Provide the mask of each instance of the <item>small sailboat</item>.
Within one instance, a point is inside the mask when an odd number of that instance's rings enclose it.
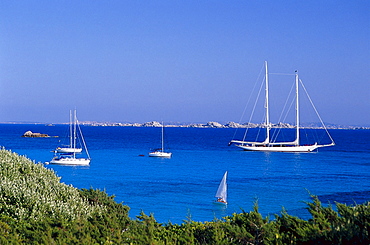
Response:
[[[265,139],[262,141],[257,141],[246,140],[248,128],[242,140],[231,140],[229,145],[234,144],[238,147],[244,150],[249,151],[279,152],[312,152],[321,147],[326,147],[335,145],[334,141],[330,135],[323,122],[321,118],[317,112],[310,98],[309,99],[327,135],[331,142],[326,144],[320,144],[317,142],[302,145],[300,141],[301,141],[300,132],[300,118],[299,95],[299,84],[303,85],[302,81],[298,78],[298,74],[296,70],[295,77],[295,119],[296,123],[295,128],[295,139],[292,141],[277,141],[275,137],[271,136],[271,130],[273,126],[270,120],[269,101],[269,84],[267,62],[265,62],[265,105],[264,103],[265,111],[265,121],[262,128],[265,128]]]
[[[161,139],[161,148],[156,149],[148,154],[150,155],[148,156],[153,157],[163,157],[170,158],[172,155],[173,154],[169,152],[165,152],[164,147],[164,126],[162,121]]]
[[[227,204],[227,182],[226,184],[227,174],[228,172],[226,171],[221,181],[215,196],[217,199],[216,198],[215,203],[220,204]]]
[[[90,164],[90,157],[80,128],[78,122],[76,114],[76,110],[74,110],[74,118],[72,123],[72,111],[70,111],[70,133],[69,137],[70,139],[70,143],[68,147],[58,147],[54,152],[55,154],[53,159],[49,162],[50,164],[67,165],[73,165],[86,166]],[[82,148],[77,147],[76,141],[77,137],[81,140],[86,152],[87,158],[79,158],[75,155],[78,153],[82,153]]]

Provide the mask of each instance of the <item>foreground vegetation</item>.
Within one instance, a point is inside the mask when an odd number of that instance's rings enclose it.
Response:
[[[45,168],[40,164],[36,164],[26,158],[5,150],[0,150],[0,244],[370,244],[370,203],[352,206],[337,203],[335,208],[323,206],[317,197],[313,197],[313,201],[306,205],[313,218],[306,220],[302,220],[283,211],[272,220],[261,215],[256,204],[252,211],[239,213],[209,222],[202,222],[186,221],[182,224],[159,224],[154,217],[142,213],[135,221],[128,217],[129,207],[115,202],[113,196],[108,196],[105,192],[91,189],[79,189],[63,184],[53,171]]]

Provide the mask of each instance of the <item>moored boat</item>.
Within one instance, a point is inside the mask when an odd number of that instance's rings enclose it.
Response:
[[[53,159],[49,162],[50,164],[67,165],[74,165],[85,166],[89,165],[91,160],[87,149],[85,141],[83,137],[82,132],[79,126],[76,113],[76,110],[74,110],[74,118],[72,123],[72,113],[70,110],[70,143],[69,147],[59,147],[54,151],[54,155]],[[82,147],[77,147],[76,140],[77,137],[79,137],[85,149],[85,154],[86,152],[87,157],[77,157],[76,153],[82,153]]]
[[[231,140],[229,145],[234,144],[238,147],[244,150],[249,151],[281,152],[312,152],[322,147],[326,147],[335,145],[334,141],[330,135],[317,111],[312,102],[310,98],[309,99],[316,113],[319,118],[322,125],[331,142],[326,144],[321,144],[317,142],[313,142],[309,144],[301,145],[300,132],[300,115],[299,92],[299,84],[303,85],[302,81],[299,79],[297,71],[295,73],[295,119],[296,123],[295,128],[295,139],[292,141],[277,141],[277,135],[274,139],[271,135],[272,124],[270,120],[269,101],[269,75],[267,66],[267,62],[265,62],[265,101],[264,105],[265,109],[265,120],[264,125],[266,138],[262,141],[252,141],[246,140],[248,128],[242,140]]]
[[[167,153],[164,149],[164,126],[162,121],[161,139],[161,148],[156,149],[148,153],[150,154],[147,154],[151,157],[161,157],[170,158],[172,155],[172,153],[168,152]]]

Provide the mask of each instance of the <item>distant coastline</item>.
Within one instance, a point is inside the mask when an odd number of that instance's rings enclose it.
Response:
[[[164,127],[173,127],[196,128],[264,128],[265,126],[264,124],[248,123],[241,124],[233,122],[229,122],[225,124],[213,121],[209,121],[211,122],[204,123],[174,124],[169,123],[164,125]],[[162,127],[162,123],[155,121],[140,123],[124,123],[92,122],[79,122],[86,126],[108,126],[131,127]],[[352,126],[348,126],[329,124],[331,125],[326,125],[326,129],[350,129],[354,130],[363,129],[370,129],[370,127]],[[270,128],[295,128],[295,126],[288,123],[281,123],[277,124],[272,124]],[[316,124],[308,124],[306,125],[301,125],[300,128],[313,129],[322,129],[323,127]]]
[[[245,123],[241,124],[233,122],[229,122],[225,124],[213,121],[205,123],[166,123],[163,127],[171,127],[194,128],[263,128],[266,126],[264,124],[250,123]],[[129,123],[107,122],[97,122],[85,121],[80,123],[80,125],[89,126],[115,127],[162,127],[162,124],[160,122],[154,121],[142,123]],[[370,126],[357,126],[343,125],[329,124],[325,126],[328,129],[338,129],[361,130],[366,130],[370,129]],[[48,126],[61,125],[68,124],[70,123],[59,123],[51,124],[53,123],[30,122],[0,122],[0,124],[33,124],[38,125],[40,124]],[[295,128],[295,126],[291,124],[287,123],[279,123],[277,124],[271,124],[271,128]],[[305,129],[322,129],[323,127],[318,124],[313,123],[309,124],[304,124],[299,127]]]

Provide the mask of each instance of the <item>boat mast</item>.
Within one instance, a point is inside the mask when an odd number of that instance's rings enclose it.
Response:
[[[75,127],[77,127],[76,116],[76,110],[74,110],[74,128],[73,132],[74,130],[73,135],[73,147],[75,150],[76,146],[76,132],[77,128]],[[73,156],[74,154],[74,158],[76,153],[75,152],[75,151],[72,152],[74,152]]]
[[[268,75],[268,70],[267,61],[265,61],[265,97],[266,95],[265,100],[266,118],[266,138],[264,142],[262,143],[269,144],[270,142],[270,128],[269,111],[269,92]]]
[[[70,134],[69,132],[70,138],[70,145],[69,143],[70,148],[73,148],[72,137],[73,137],[72,128],[72,112],[70,109],[70,120],[69,124]]]
[[[298,72],[296,71],[295,77],[296,95],[296,137],[295,144],[298,145],[299,145],[300,138],[299,127],[300,122],[299,119],[299,90],[298,86],[299,86]]]
[[[162,138],[161,136],[162,146],[162,152],[164,152],[164,126],[162,121],[162,136],[161,134]]]

